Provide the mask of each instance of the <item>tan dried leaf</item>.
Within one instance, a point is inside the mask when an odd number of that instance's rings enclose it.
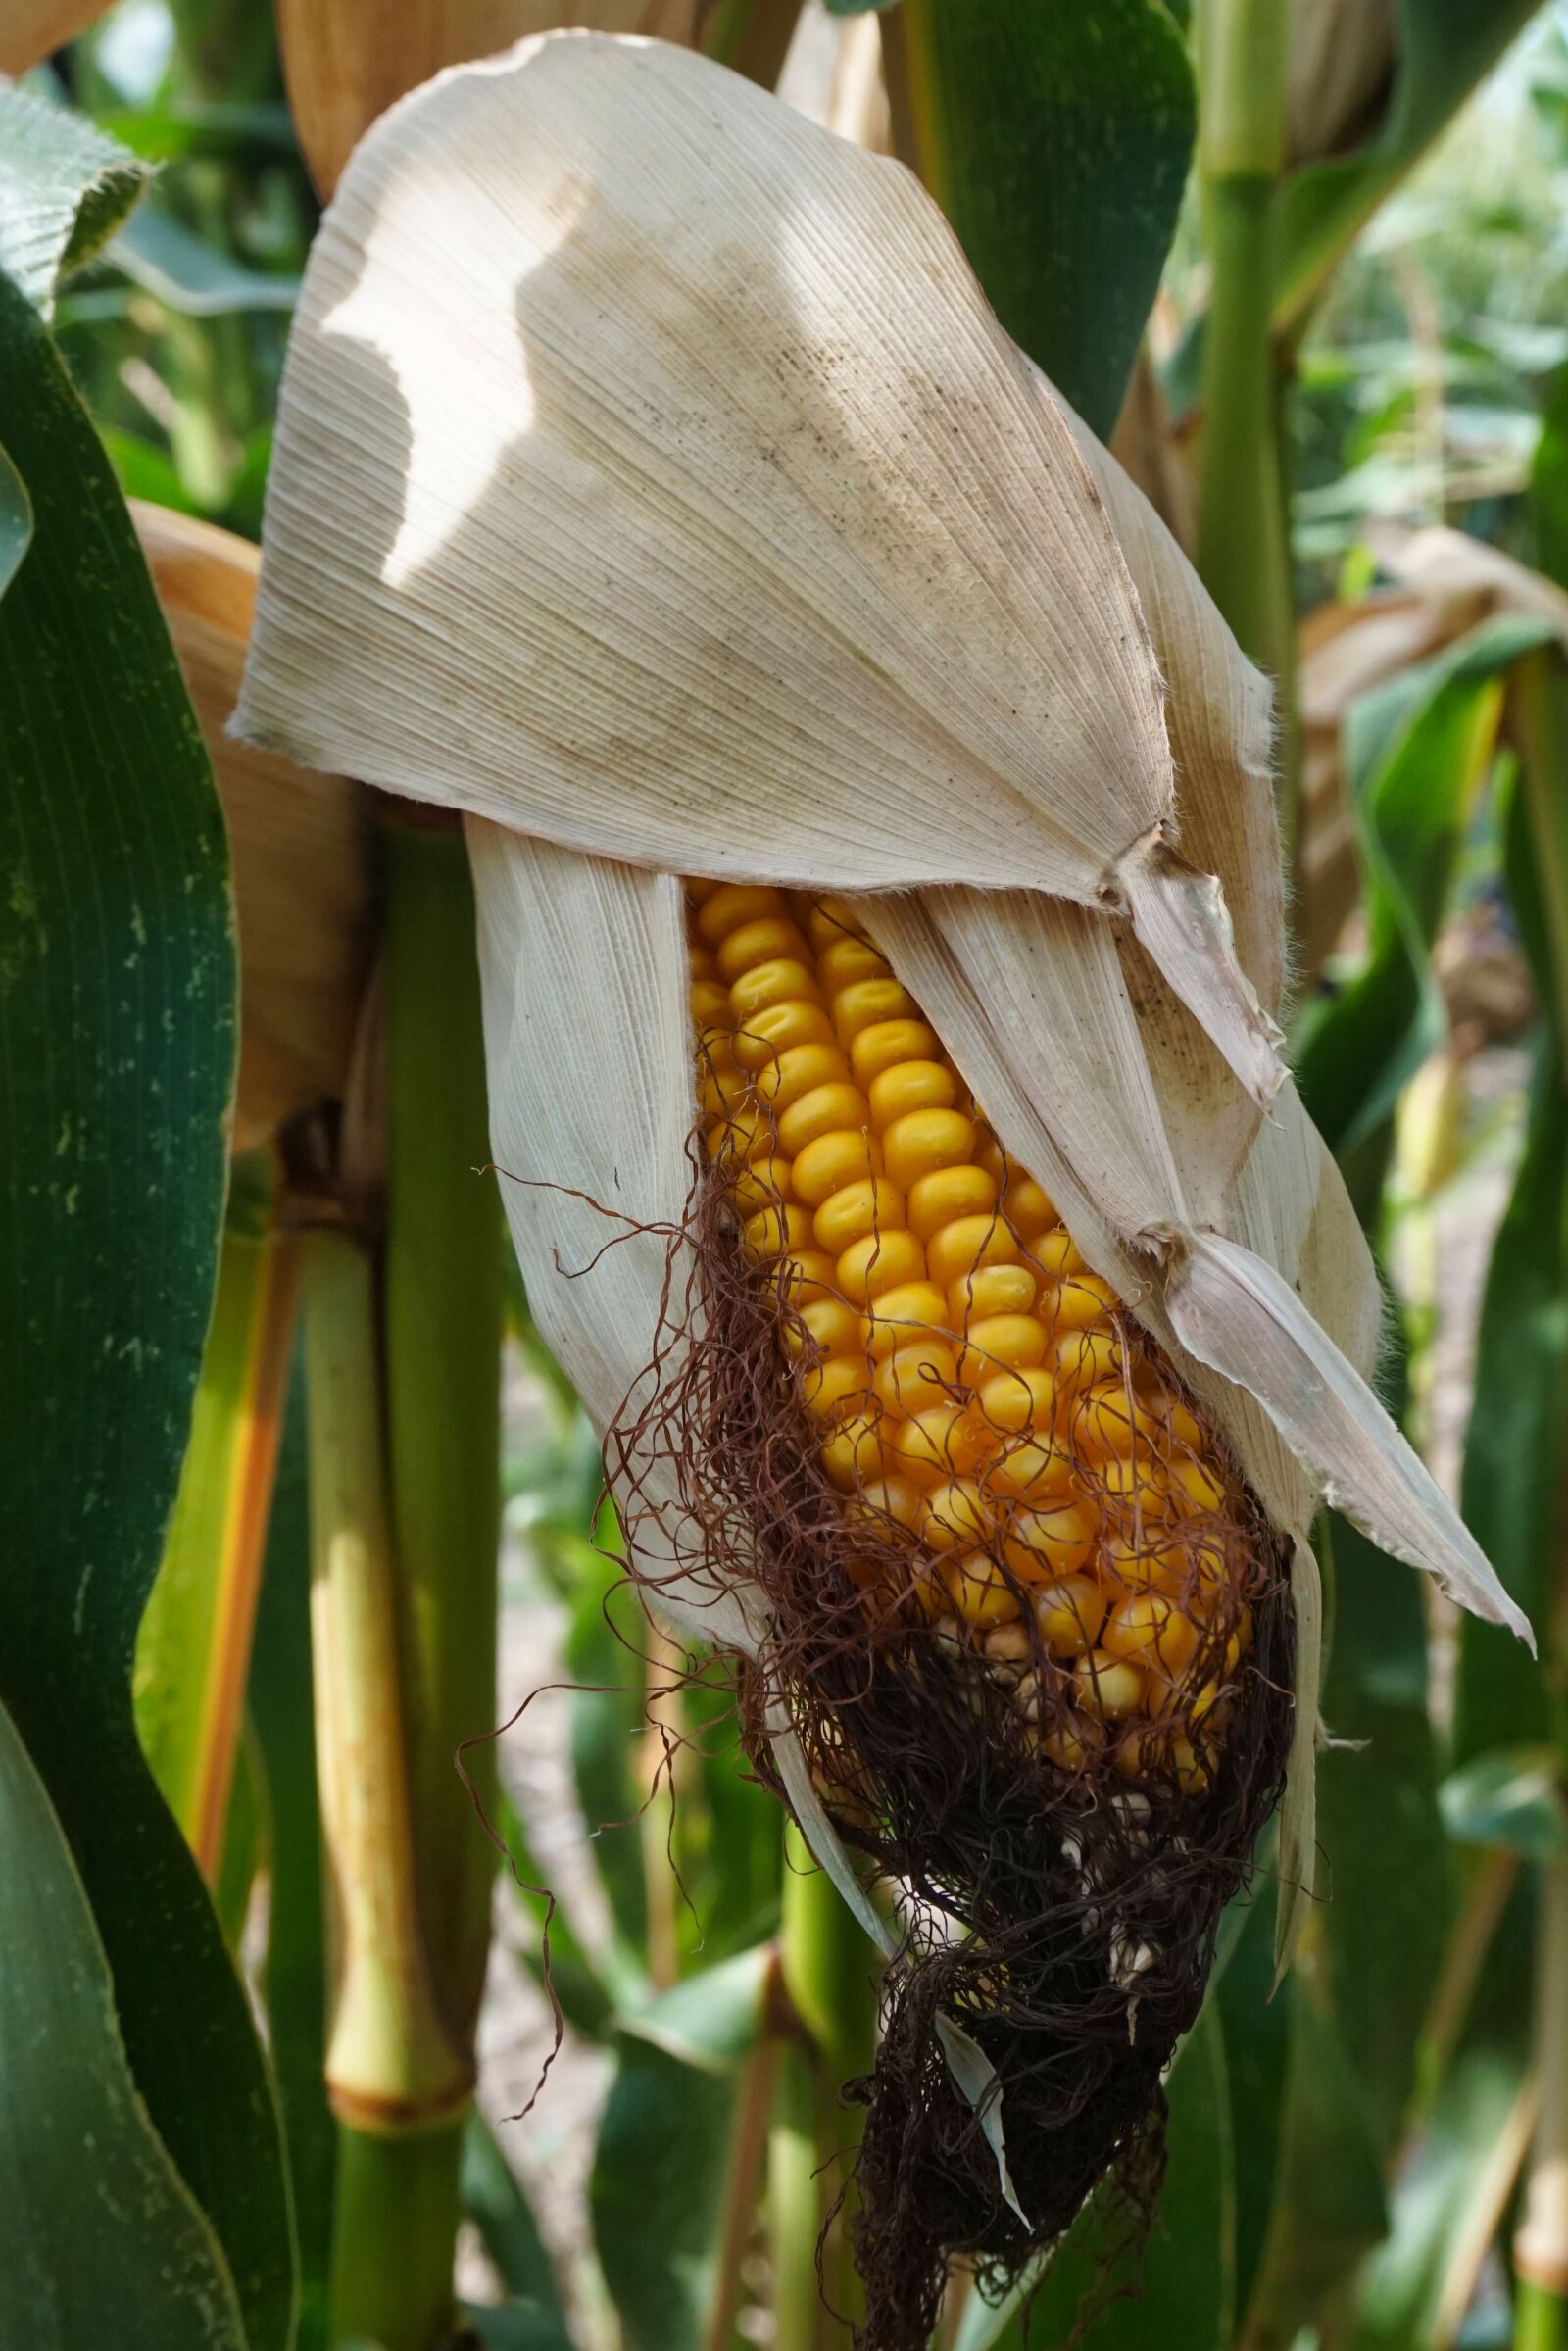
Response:
[[[106,11],[110,0],[8,0],[0,18],[0,73],[19,77],[98,20]]]
[[[239,1150],[263,1143],[290,1114],[342,1095],[366,967],[370,921],[360,789],[341,777],[312,773],[234,739],[225,730],[234,708],[254,607],[259,557],[252,545],[206,522],[135,501],[131,510],[213,762],[228,835],[240,955],[240,1053],[234,1141]]]

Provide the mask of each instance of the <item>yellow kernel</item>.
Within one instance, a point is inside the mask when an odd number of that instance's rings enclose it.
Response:
[[[1056,1400],[1054,1374],[1049,1367],[1034,1367],[1026,1369],[1001,1372],[987,1378],[979,1389],[978,1409],[989,1424],[1001,1432],[1019,1433],[1036,1429],[1050,1430]]]
[[[1205,1433],[1195,1414],[1177,1399],[1166,1404],[1161,1416],[1167,1441],[1172,1449],[1200,1454],[1206,1444]]]
[[[835,994],[831,1007],[834,1024],[841,1041],[849,1048],[864,1029],[896,1019],[918,1019],[918,1008],[897,979],[889,976],[857,980]]]
[[[1171,1494],[1163,1465],[1152,1454],[1145,1453],[1136,1458],[1112,1456],[1098,1466],[1094,1479],[1109,1506],[1116,1507],[1124,1517],[1162,1524],[1171,1511]]]
[[[929,1494],[921,1528],[922,1538],[928,1549],[941,1553],[974,1550],[988,1541],[994,1527],[994,1515],[973,1480],[952,1479],[941,1484]]]
[[[1160,1431],[1157,1419],[1124,1382],[1104,1382],[1079,1394],[1070,1417],[1072,1448],[1088,1462],[1102,1462],[1114,1456],[1149,1455]]]
[[[851,1507],[853,1515],[876,1521],[885,1521],[910,1532],[917,1529],[923,1517],[926,1496],[912,1481],[895,1472],[867,1483]]]
[[[946,1288],[979,1266],[1016,1261],[1019,1254],[1018,1243],[995,1214],[963,1216],[941,1228],[927,1243],[927,1261],[931,1278]]]
[[[985,1126],[982,1121],[976,1149],[976,1160],[992,1177],[1000,1190],[1005,1177],[1009,1185],[1022,1174],[1015,1163],[1009,1160],[994,1131]]]
[[[727,1037],[732,1025],[727,988],[710,979],[700,979],[692,984],[689,994],[690,1009],[699,1031],[715,1030]]]
[[[1112,1536],[1103,1546],[1103,1573],[1131,1591],[1152,1591],[1170,1595],[1184,1594],[1187,1589],[1194,1564],[1186,1549],[1166,1540],[1168,1531],[1161,1525],[1142,1543],[1123,1536]]]
[[[849,1080],[849,1064],[842,1052],[829,1035],[784,1047],[773,1061],[760,1069],[756,1080],[758,1100],[779,1114],[808,1094],[827,1085]],[[818,1015],[824,1030],[827,1026],[825,1015]],[[817,1007],[805,1007],[814,1014]]]
[[[944,1167],[920,1178],[909,1191],[909,1213],[911,1227],[923,1241],[929,1241],[936,1232],[955,1221],[984,1215],[990,1222],[998,1192],[996,1180],[977,1165]]]
[[[713,951],[698,938],[689,938],[688,943],[689,977],[692,982],[712,981],[717,977],[717,963]]]
[[[872,1121],[880,1132],[906,1115],[923,1110],[952,1108],[957,1101],[958,1083],[952,1069],[933,1059],[912,1059],[884,1068],[870,1083],[869,1097]]]
[[[881,1358],[931,1332],[947,1336],[947,1309],[945,1294],[931,1282],[921,1280],[885,1293],[877,1299],[874,1312],[865,1318],[862,1336],[873,1357]]]
[[[705,1116],[710,1120],[727,1118],[735,1108],[747,1101],[749,1096],[748,1081],[727,1055],[720,1055],[704,1056],[698,1071],[698,1100]]]
[[[859,1303],[867,1303],[905,1284],[922,1279],[926,1273],[925,1253],[918,1240],[906,1229],[867,1235],[850,1245],[837,1261],[838,1285],[845,1295]]]
[[[720,976],[731,985],[754,967],[773,960],[786,959],[804,963],[809,953],[807,942],[796,924],[785,915],[764,916],[741,925],[727,934],[717,949],[716,962]]]
[[[717,886],[702,901],[697,917],[697,927],[704,940],[715,947],[735,929],[746,922],[765,917],[785,915],[787,909],[783,894],[774,887],[727,884]]]
[[[731,1171],[768,1155],[773,1151],[775,1138],[772,1123],[754,1108],[741,1108],[730,1118],[715,1121],[705,1130],[705,1142],[710,1159],[714,1165]]]
[[[890,1412],[915,1414],[929,1406],[951,1400],[957,1379],[957,1365],[955,1347],[930,1336],[910,1341],[878,1363],[873,1392]]]
[[[1146,1678],[1143,1669],[1127,1660],[1116,1658],[1103,1648],[1088,1651],[1073,1668],[1079,1701],[1087,1710],[1096,1711],[1106,1721],[1122,1720],[1138,1711],[1142,1705]]]
[[[890,1234],[904,1229],[905,1205],[902,1194],[882,1176],[860,1177],[833,1192],[816,1210],[813,1232],[820,1246],[838,1255],[865,1235]]]
[[[834,1356],[808,1368],[801,1375],[800,1388],[801,1398],[814,1418],[829,1421],[863,1404],[870,1387],[869,1363],[861,1356]]]
[[[857,1033],[847,1042],[857,1082],[867,1089],[881,1072],[899,1062],[938,1056],[942,1048],[935,1032],[919,1017],[881,1018]]]
[[[1070,1453],[1053,1442],[1025,1438],[1014,1442],[995,1464],[990,1480],[1000,1493],[1026,1498],[1033,1506],[1041,1506],[1071,1495],[1074,1465]]]
[[[760,1211],[783,1203],[789,1196],[791,1171],[790,1162],[770,1152],[766,1156],[736,1169],[733,1184],[733,1200],[743,1219],[749,1219]]]
[[[1028,1237],[1038,1235],[1057,1223],[1057,1211],[1043,1188],[1032,1178],[1025,1176],[1008,1182],[1003,1204],[1009,1221]]]
[[[1042,1275],[1059,1279],[1068,1275],[1086,1272],[1088,1268],[1064,1227],[1056,1225],[1054,1229],[1047,1231],[1032,1243],[1031,1253]],[[1013,1214],[1013,1197],[1010,1189],[1002,1201],[1005,1213]]]
[[[997,1449],[997,1439],[973,1415],[955,1403],[947,1402],[922,1409],[894,1430],[892,1442],[902,1468],[910,1476],[927,1484],[974,1474]]]
[[[812,1088],[778,1112],[778,1135],[781,1148],[792,1156],[822,1136],[841,1130],[858,1133],[867,1129],[868,1115],[864,1096],[851,1082],[842,1079]]]
[[[829,1355],[858,1353],[861,1350],[860,1317],[849,1302],[839,1298],[824,1297],[810,1299],[800,1308],[800,1318],[810,1340],[821,1352]]]
[[[1119,1601],[1112,1609],[1100,1638],[1102,1646],[1110,1654],[1131,1659],[1146,1667],[1157,1666],[1166,1677],[1178,1676],[1189,1664],[1199,1644],[1199,1629],[1171,1595],[1147,1589]]]
[[[1123,1377],[1126,1355],[1121,1340],[1114,1331],[1091,1329],[1057,1335],[1054,1357],[1055,1376],[1060,1390],[1069,1393]],[[1043,1305],[1036,1307],[1042,1318],[1049,1320]]]
[[[743,1225],[743,1243],[747,1253],[754,1259],[764,1260],[781,1256],[788,1250],[796,1252],[806,1249],[811,1241],[810,1211],[792,1203],[782,1206],[770,1206],[746,1219]]]
[[[957,1110],[937,1107],[910,1111],[887,1129],[883,1139],[890,1173],[907,1193],[921,1178],[946,1167],[969,1163],[975,1135],[972,1122]]]
[[[1021,1370],[1039,1367],[1043,1363],[1048,1347],[1047,1332],[1035,1316],[1019,1313],[998,1313],[971,1321],[966,1331],[965,1378],[977,1385],[1004,1369]]]
[[[887,1449],[879,1415],[850,1410],[827,1430],[818,1457],[825,1476],[843,1494],[855,1494],[883,1477],[887,1468]]]
[[[981,1553],[956,1561],[944,1561],[939,1573],[956,1608],[968,1624],[984,1628],[1018,1616],[1018,1601],[990,1560]]]
[[[820,986],[829,997],[835,996],[846,987],[859,980],[891,977],[890,968],[885,958],[867,941],[841,934],[818,952],[817,975]]]
[[[1004,1549],[1008,1564],[1023,1581],[1042,1582],[1076,1576],[1091,1560],[1099,1531],[1099,1515],[1093,1505],[1080,1497],[1015,1510],[1008,1521]]]
[[[1091,1577],[1071,1576],[1044,1585],[1031,1593],[1032,1607],[1043,1644],[1054,1655],[1064,1658],[1079,1655],[1092,1647],[1105,1612],[1104,1595]]]
[[[1207,1514],[1220,1511],[1225,1505],[1226,1494],[1224,1482],[1217,1472],[1203,1461],[1190,1457],[1180,1457],[1168,1467],[1172,1511],[1183,1516]]]
[[[793,1189],[799,1201],[815,1209],[845,1186],[881,1172],[881,1151],[875,1140],[864,1130],[839,1129],[820,1136],[803,1150],[793,1163]],[[900,1222],[903,1213],[901,1196]]]
[[[845,901],[831,894],[809,900],[807,917],[808,933],[818,952],[822,952],[846,936],[859,940],[864,938],[863,928],[854,915]]]
[[[733,1040],[733,1055],[739,1066],[759,1074],[785,1052],[807,1046],[835,1047],[832,1029],[825,1012],[817,1004],[801,998],[792,998],[761,1007],[748,1016],[744,1027],[737,1030]]]
[[[836,1297],[836,1262],[830,1255],[811,1247],[798,1250],[771,1267],[766,1279],[779,1295],[799,1311],[813,1300]]]
[[[1088,1327],[1119,1309],[1120,1301],[1112,1288],[1101,1277],[1088,1273],[1061,1280],[1045,1279],[1040,1285],[1037,1311],[1054,1334],[1059,1336]]]
[[[1104,1735],[1102,1726],[1096,1718],[1088,1717],[1071,1724],[1054,1724],[1044,1729],[1040,1739],[1041,1750],[1050,1761],[1064,1771],[1075,1772],[1082,1768],[1090,1756],[1103,1744]]]
[[[953,1284],[947,1297],[957,1329],[970,1322],[994,1316],[1029,1314],[1035,1300],[1038,1284],[1033,1270],[1022,1264],[997,1264],[980,1267]]]
[[[781,1004],[802,1002],[813,1005],[818,1000],[814,978],[807,965],[794,957],[776,957],[749,969],[730,986],[731,1006],[738,1028],[748,1025],[757,1014]]]

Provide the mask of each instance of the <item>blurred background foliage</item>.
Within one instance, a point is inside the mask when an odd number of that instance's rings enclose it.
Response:
[[[1278,595],[1226,602],[1243,640],[1286,679],[1282,761],[1296,831],[1297,1068],[1391,1278],[1390,1392],[1542,1636],[1540,1665],[1453,1615],[1344,1525],[1324,1532],[1333,1601],[1319,1829],[1329,1888],[1289,1981],[1271,2000],[1269,1858],[1228,1925],[1205,2016],[1172,2070],[1171,2176],[1140,2300],[1115,2304],[1088,2331],[1096,2351],[1158,2343],[1193,2351],[1555,2351],[1568,2333],[1568,1818],[1563,1803],[1562,1497],[1568,1338],[1568,5],[1297,0],[1279,152],[1228,157],[1189,65],[1190,10],[1154,0],[903,0],[891,11],[716,3],[670,24],[841,128],[911,159],[947,207],[1008,327],[1102,428],[1227,600],[1203,429],[1234,394],[1262,469],[1226,518],[1252,578],[1279,522]],[[816,2240],[854,2122],[835,2092],[871,2045],[871,1963],[737,1758],[733,1694],[720,1668],[685,1687],[616,1568],[593,1438],[511,1286],[505,1299],[496,1837],[505,1850],[478,2041],[478,2100],[440,2132],[451,2197],[327,2107],[328,1979],[312,1701],[306,1394],[289,1347],[302,1272],[281,1196],[357,1216],[355,1120],[336,1111],[235,1160],[190,1455],[134,1675],[142,1746],[212,1892],[174,1873],[160,1916],[171,1998],[210,2030],[208,2081],[179,2078],[122,1899],[13,1689],[0,1715],[0,1849],[47,1927],[58,1994],[0,1935],[0,2045],[49,2030],[106,2054],[43,2134],[87,2131],[143,2170],[154,2276],[138,2286],[70,2188],[16,2208],[9,2243],[43,2234],[80,2286],[41,2323],[36,2274],[0,2261],[0,2342],[316,2347],[371,2335],[398,2351],[473,2338],[502,2351],[726,2351],[738,2341],[803,2351],[841,2336],[816,2304]],[[262,0],[122,0],[28,70],[24,91],[88,122],[152,171],[52,302],[53,340],[126,496],[256,539],[289,317],[318,213]],[[32,583],[73,544],[72,476],[100,464],[78,411],[64,456],[0,426],[36,518]],[[356,807],[344,819],[370,843],[355,937],[406,906],[382,820]],[[1032,2340],[1065,2342],[1091,2256],[1087,2224],[1044,2289]],[[481,1837],[456,1779],[418,1790],[409,1798],[426,1845]],[[1022,2328],[957,2281],[946,2340],[973,2351]],[[1226,243],[1227,189],[1265,182],[1270,244]],[[35,642],[18,588],[0,606],[0,653],[24,668]],[[14,2093],[0,2139],[10,2178],[41,2157]],[[0,559],[26,542],[26,504],[0,473]],[[266,2060],[245,2023],[215,1918],[265,2018]],[[202,1300],[220,1241],[213,1223],[180,1247]],[[102,522],[111,578],[138,566],[124,517]],[[0,232],[37,194],[0,160]],[[854,2306],[837,2226],[822,2272],[840,2311]],[[95,2335],[91,2314],[123,2290],[148,2314]],[[219,759],[238,879],[244,883],[244,808]],[[205,2096],[255,2129],[191,2122]],[[180,596],[142,527],[172,624]],[[195,654],[174,632],[204,720]]]

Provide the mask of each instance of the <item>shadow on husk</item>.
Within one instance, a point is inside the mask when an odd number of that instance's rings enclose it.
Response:
[[[865,2293],[862,2351],[924,2351],[937,2322],[950,2261],[969,2261],[990,2294],[1005,2289],[1064,2233],[1100,2180],[1098,2306],[1135,2283],[1163,2171],[1164,2069],[1200,2007],[1222,1910],[1246,1880],[1252,1847],[1280,1793],[1291,1728],[1292,1621],[1286,1550],[1232,1470],[1234,1502],[1201,1533],[1205,1545],[1224,1544],[1226,1593],[1161,1720],[1100,1745],[1086,1742],[1069,1671],[1045,1648],[1026,1605],[1027,1654],[995,1662],[961,1621],[931,1616],[929,1560],[910,1534],[829,1482],[797,1386],[811,1345],[781,1290],[745,1259],[731,1192],[694,1144],[697,1166],[686,1228],[673,1242],[657,1362],[607,1438],[606,1465],[622,1509],[630,1566],[657,1606],[660,1584],[675,1576],[714,1591],[749,1581],[766,1602],[771,1634],[739,1674],[745,1742],[760,1776],[783,1797],[765,1726],[792,1722],[834,1828],[889,1900],[903,1940],[886,1973],[878,2063],[846,2093],[867,2109],[852,2230]],[[946,2064],[935,2027],[943,2014],[964,2027],[996,2069],[1008,2167],[1027,2229],[1005,2200],[995,2152]],[[1018,1601],[1026,1595],[998,1543],[987,1556]],[[1218,1689],[1202,1723],[1190,1722],[1190,1691]],[[1245,1610],[1252,1633],[1243,1657],[1225,1653]],[[1130,1358],[1152,1350],[1129,1317],[1121,1334]],[[676,1561],[655,1573],[639,1556]]]

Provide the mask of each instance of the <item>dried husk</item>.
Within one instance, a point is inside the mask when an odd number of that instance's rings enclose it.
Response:
[[[1375,134],[1392,87],[1398,43],[1398,0],[1295,0],[1289,12],[1290,35],[1288,90],[1289,154],[1292,165],[1311,163],[1362,146]]]
[[[1297,1715],[1281,1864],[1286,1943],[1310,1890],[1319,1596],[1305,1531],[1326,1489],[1388,1548],[1430,1570],[1467,1606],[1524,1630],[1490,1567],[1368,1388],[1381,1310],[1375,1275],[1338,1173],[1272,1054],[1284,955],[1266,695],[1153,511],[999,332],[936,212],[897,169],[854,152],[695,58],[638,43],[563,38],[442,79],[396,111],[358,153],[312,261],[284,387],[257,632],[239,721],[267,743],[465,809],[479,902],[494,1145],[532,1308],[601,1429],[622,1425],[704,1334],[664,1309],[692,1181],[695,1105],[677,874],[734,876],[844,892],[936,1026],[1006,1147],[1046,1184],[1088,1261],[1108,1277],[1222,1429],[1295,1564]],[[632,1518],[629,1548],[650,1602],[679,1626],[754,1654],[769,1642],[767,1613],[741,1566],[716,1583]],[[819,1852],[856,1899],[854,1880],[786,1738],[777,1766]]]
[[[369,944],[370,910],[361,788],[342,777],[314,775],[226,733],[236,699],[254,609],[259,553],[250,543],[204,521],[137,501],[131,511],[213,762],[228,837],[240,954],[240,1046],[233,1140],[238,1151],[264,1144],[291,1115],[342,1098]]]
[[[608,33],[646,33],[680,42],[692,38],[701,0],[401,0],[391,9],[368,9],[358,0],[275,0],[279,47],[294,123],[313,182],[323,199],[330,196],[356,144],[375,120],[399,99],[447,67],[493,55],[531,35],[572,26]]]
[[[1054,397],[997,326],[941,215],[902,169],[844,144],[703,58],[662,45],[561,35],[440,79],[388,115],[364,143],[312,253],[281,404],[259,630],[241,719],[248,735],[328,767],[356,761],[387,784],[628,862],[835,888],[846,868],[878,890],[949,880],[1036,888],[1123,913],[1260,1103],[1281,1078],[1272,1030],[1233,954],[1211,879],[1182,857],[1161,686],[1144,618],[1102,506]],[[504,548],[504,585],[473,593]]]
[[[20,77],[105,14],[110,0],[9,0],[0,19],[0,73]]]

